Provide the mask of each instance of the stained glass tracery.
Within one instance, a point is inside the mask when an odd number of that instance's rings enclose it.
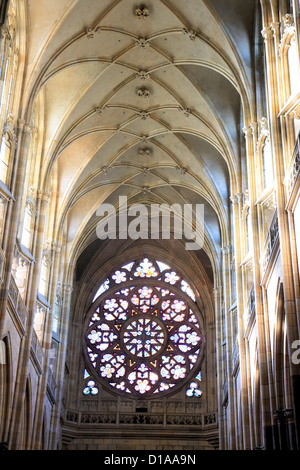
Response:
[[[191,299],[195,301],[195,293],[184,279],[164,263],[153,261],[145,257],[142,261],[127,263],[107,278],[98,291],[97,305],[90,314],[85,337],[85,350],[87,361],[92,367],[90,384],[85,390],[91,394],[94,386],[93,379],[99,378],[100,382],[120,393],[143,397],[164,393],[174,392],[194,377],[199,367],[202,338],[196,305],[193,309],[183,294],[181,299],[177,292],[173,291],[174,286],[178,288]],[[198,387],[190,385],[188,396],[198,396]],[[108,290],[115,286],[113,291]]]
[[[188,283],[177,273],[166,264],[159,261],[153,261],[145,258],[137,262],[132,262],[128,263],[117,270],[108,278],[104,281],[97,291],[93,299],[93,302],[111,287],[133,279],[151,279],[155,278],[171,285],[177,286],[195,302],[196,301],[196,297],[195,293]]]

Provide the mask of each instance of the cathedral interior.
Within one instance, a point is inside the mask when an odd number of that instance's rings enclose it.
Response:
[[[4,450],[248,450],[298,450],[300,446],[300,81],[300,0],[145,0],[144,4],[129,0],[2,0],[0,8],[0,371],[0,448]],[[186,220],[184,237],[174,222]],[[202,242],[190,249],[188,242],[200,236]],[[203,216],[198,225],[197,207]]]

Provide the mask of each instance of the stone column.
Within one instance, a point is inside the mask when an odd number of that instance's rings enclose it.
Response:
[[[236,274],[237,304],[238,330],[239,352],[240,371],[241,389],[241,410],[243,418],[242,420],[244,449],[250,449],[249,413],[248,404],[247,381],[247,370],[245,346],[244,333],[244,324],[243,291],[241,261],[241,235],[240,218],[242,202],[242,194],[238,193],[238,194],[230,198],[233,205],[233,226],[234,230],[235,252]]]
[[[60,418],[62,411],[62,401],[64,390],[64,379],[65,369],[66,351],[68,336],[68,330],[71,304],[72,286],[68,284],[63,284],[63,298],[62,321],[62,327],[61,348],[59,356],[59,362],[57,370],[57,388],[56,403],[53,409],[50,429],[51,429],[50,435],[49,450],[53,450],[57,449],[59,443],[58,440],[59,432]]]
[[[49,298],[49,301],[51,308],[48,313],[45,323],[43,339],[43,345],[45,356],[44,355],[43,374],[38,389],[35,417],[34,429],[33,434],[32,449],[39,450],[48,450],[41,448],[43,419],[44,417],[44,405],[48,381],[49,367],[49,354],[51,347],[52,339],[53,309],[55,304],[55,300],[57,281],[59,265],[61,246],[56,243],[52,243],[51,247],[54,254],[53,267],[51,275],[52,280],[51,285],[51,290]]]
[[[259,262],[260,258],[259,229],[258,213],[255,204],[257,197],[256,183],[255,152],[255,146],[257,138],[256,133],[256,122],[249,127],[245,127],[244,132],[246,140],[249,196],[250,210],[252,233],[252,243],[253,251],[252,255],[253,271],[253,277],[255,297],[255,316],[257,328],[258,354],[258,359],[260,379],[262,417],[264,432],[264,439],[266,448],[272,447],[271,430],[271,420],[269,394],[268,372],[266,351],[265,328],[265,321],[263,307],[262,291],[260,283],[260,266]]]
[[[293,282],[294,284],[295,297],[296,307],[297,323],[299,335],[300,340],[300,290],[299,279],[300,267],[298,263],[297,249],[295,234],[294,214],[289,208],[287,211],[288,213],[290,241],[291,244],[292,258]],[[300,246],[298,248],[300,251]]]
[[[22,197],[24,186],[25,174],[29,144],[30,135],[33,127],[26,125],[24,121],[20,120],[18,121],[17,146],[15,156],[15,177],[12,183],[13,189],[13,193],[15,200],[10,200],[7,212],[6,226],[7,236],[7,242],[5,248],[5,254],[6,258],[5,267],[3,274],[3,284],[0,291],[0,337],[3,333],[3,329],[6,311],[11,272],[14,256],[15,247]]]
[[[299,334],[297,326],[297,320],[293,279],[291,249],[289,235],[288,217],[285,209],[286,205],[284,190],[284,181],[285,171],[281,140],[280,122],[277,117],[280,111],[279,93],[278,86],[278,58],[277,35],[276,27],[273,23],[271,26],[267,26],[261,31],[265,41],[266,59],[267,69],[269,114],[270,118],[270,132],[273,157],[273,162],[278,215],[279,237],[284,295],[284,306],[286,317],[288,348],[289,358],[292,354],[291,347],[294,341],[299,339]],[[290,361],[291,378],[293,393],[293,404],[295,417],[298,446],[300,445],[300,374],[299,367]]]
[[[30,352],[33,333],[33,329],[36,307],[37,296],[40,268],[43,243],[43,233],[45,225],[45,221],[46,207],[49,200],[49,194],[42,191],[38,191],[39,208],[35,257],[36,262],[31,273],[31,282],[30,291],[28,294],[28,315],[26,327],[26,335],[22,340],[20,351],[20,359],[18,365],[16,378],[14,401],[10,432],[10,449],[18,449],[21,436],[21,424],[18,419],[21,414],[24,403],[26,387],[26,382],[29,372]]]
[[[229,448],[233,450],[237,448],[235,418],[235,406],[234,408],[235,400],[234,398],[235,394],[232,372],[232,335],[231,318],[229,312],[231,305],[231,268],[230,270],[231,262],[231,246],[227,246],[222,248],[223,287],[223,294],[225,315],[226,335],[226,363],[228,388],[229,421],[227,424],[229,431]]]
[[[226,428],[226,418],[223,405],[223,385],[225,376],[224,369],[224,365],[222,361],[222,326],[221,322],[222,310],[221,304],[222,304],[222,286],[218,286],[213,289],[215,304],[215,311],[216,333],[216,356],[217,378],[217,388],[218,392],[217,397],[218,401],[219,443],[219,450],[226,450],[225,442]]]
[[[2,25],[0,29],[0,41],[1,39],[0,48],[0,65],[2,61],[2,66],[0,72],[0,97],[1,99],[3,89],[4,87],[4,82],[6,69],[6,65],[8,58],[8,51],[9,47],[8,47],[11,40],[11,38],[7,26],[3,25]],[[3,126],[4,122],[3,121],[3,117],[0,122],[0,135],[2,138]],[[5,103],[1,102],[0,111],[0,116],[3,116],[3,112],[2,108],[4,104]]]

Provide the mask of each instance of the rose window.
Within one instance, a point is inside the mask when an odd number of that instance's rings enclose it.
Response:
[[[151,357],[158,353],[162,348],[162,347],[165,342],[166,333],[164,331],[163,325],[159,324],[157,320],[147,316],[137,318],[133,317],[129,322],[127,326],[124,326],[122,335],[125,348],[130,354],[139,358]]]
[[[201,315],[195,302],[196,298],[195,293],[184,279],[165,264],[145,259],[130,263],[114,272],[103,283],[95,296],[91,309],[88,313],[84,346],[86,365],[94,382],[98,381],[106,388],[123,395],[145,398],[162,394],[174,393],[180,389],[198,374],[203,357]]]

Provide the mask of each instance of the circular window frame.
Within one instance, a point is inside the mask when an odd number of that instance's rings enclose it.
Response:
[[[86,313],[84,324],[84,332],[82,345],[85,367],[98,386],[100,385],[104,390],[116,396],[122,396],[128,399],[142,400],[157,399],[161,397],[174,395],[180,392],[199,372],[205,356],[206,342],[205,334],[203,324],[203,318],[197,304],[184,292],[179,288],[164,281],[152,278],[136,278],[111,286],[98,297],[94,301]],[[178,353],[185,357],[194,354],[198,351],[198,356],[195,362],[186,373],[185,378],[180,378],[174,386],[164,391],[158,390],[161,382],[169,382],[161,376],[160,370],[158,375],[157,386],[149,391],[142,394],[134,389],[130,385],[130,393],[125,390],[120,390],[109,384],[108,380],[101,376],[93,366],[88,351],[88,342],[87,337],[92,317],[96,310],[102,307],[107,299],[113,297],[116,293],[126,289],[134,287],[131,294],[127,297],[121,294],[120,297],[129,302],[126,311],[137,310],[135,314],[137,318],[143,315],[149,317],[157,310],[161,311],[161,304],[164,300],[162,296],[157,304],[146,313],[140,311],[130,303],[131,296],[140,288],[145,286],[154,289],[157,287],[168,289],[170,293],[174,295],[174,300],[181,300],[185,302],[186,306],[186,318],[184,322],[172,322],[176,325],[185,325],[191,326],[193,330],[200,332],[200,340],[197,346],[186,352],[179,351],[177,347]],[[136,358],[141,364],[144,363],[148,365],[151,361],[155,361],[164,354],[171,335],[169,334],[164,343],[164,346],[154,355],[149,358]],[[127,358],[135,359],[122,343],[122,332],[119,331],[119,335],[118,342],[123,349],[120,351],[120,355],[127,355]],[[193,326],[193,322],[189,325],[187,319],[190,310],[193,312],[199,324],[199,328]],[[134,315],[130,315],[124,322],[122,328],[133,319]],[[159,320],[167,331],[167,329],[163,319],[155,317],[153,318]],[[109,274],[110,279],[116,271],[123,269],[118,267]],[[131,270],[133,273],[140,260],[137,260]],[[170,267],[170,271],[174,270]],[[167,298],[171,298],[168,294]],[[159,371],[155,370],[155,374]]]

